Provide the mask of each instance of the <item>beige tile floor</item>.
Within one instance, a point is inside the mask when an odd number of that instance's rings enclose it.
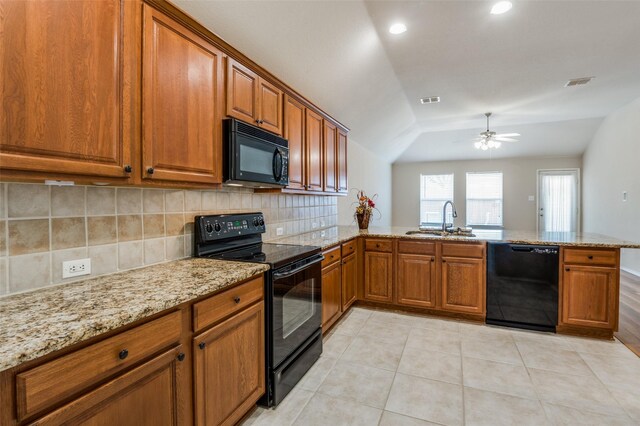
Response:
[[[405,425],[640,425],[640,359],[618,341],[610,342],[501,328],[384,311],[353,308],[325,338],[323,355],[296,387],[276,409],[257,408],[242,426],[279,425],[323,426],[360,425],[400,426]]]

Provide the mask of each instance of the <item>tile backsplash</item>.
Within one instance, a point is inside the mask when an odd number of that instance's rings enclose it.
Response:
[[[62,280],[62,261],[91,257],[92,277],[191,256],[193,248],[193,219],[194,215],[259,211],[263,212],[267,225],[265,240],[278,239],[277,228],[282,228],[283,236],[289,236],[337,225],[337,198],[324,196],[253,193],[251,189],[187,190],[108,187],[92,186],[49,186],[41,184],[0,183],[0,296],[69,281],[88,278],[88,276]]]

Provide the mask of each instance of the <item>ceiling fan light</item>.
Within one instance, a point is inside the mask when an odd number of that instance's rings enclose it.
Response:
[[[491,139],[489,139],[487,143],[487,146],[490,148],[494,148],[495,146],[495,144],[493,140]]]
[[[482,143],[480,142],[475,142],[474,145],[476,149],[480,149],[482,145]]]
[[[483,150],[484,151],[488,150],[488,146],[484,144],[481,146],[482,151]]]
[[[494,148],[500,148],[501,144],[502,143],[497,141],[495,142],[494,143]]]

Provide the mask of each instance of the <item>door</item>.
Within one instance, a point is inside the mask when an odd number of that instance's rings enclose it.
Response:
[[[397,303],[403,305],[422,307],[435,307],[436,295],[436,289],[435,256],[429,255],[403,254],[401,253],[397,255]]]
[[[134,426],[178,425],[186,424],[185,411],[189,405],[185,379],[189,368],[185,355],[179,346],[147,362],[61,407],[35,422],[40,425],[57,425],[61,424],[84,425],[111,425]]]
[[[261,301],[198,336],[193,338],[194,368],[194,386],[195,424],[200,425],[232,425],[238,422],[265,392],[265,343],[264,320],[264,303]]]
[[[260,77],[259,81],[258,100],[258,117],[259,121],[258,125],[265,130],[281,135],[283,131],[283,92],[274,85]]]
[[[347,133],[341,130],[338,130],[337,151],[337,187],[338,192],[343,193],[349,192],[348,191],[347,164]]]
[[[365,252],[364,296],[367,300],[383,302],[392,302],[392,287],[393,269],[392,271],[393,256],[391,253],[371,252]]]
[[[341,262],[337,262],[322,271],[322,327],[324,332],[340,317],[342,301],[341,289],[342,285],[341,270]]]
[[[580,192],[579,183],[579,169],[572,169],[568,170],[538,170],[538,230],[541,232],[578,232],[580,228],[579,219]]]
[[[285,96],[284,138],[288,140],[289,146],[289,184],[286,188],[293,189],[305,189],[306,156],[304,139],[305,137],[305,109],[303,105],[286,94]]]
[[[231,58],[227,58],[227,75],[226,90],[227,94],[226,105],[226,112],[228,116],[256,125],[258,124],[257,100],[258,96],[258,82],[259,78],[256,73]]]
[[[323,191],[323,137],[323,118],[312,110],[306,109],[306,138],[307,160],[306,171],[307,169],[307,185],[306,189],[312,191]]]
[[[616,301],[618,289],[617,280],[617,268],[612,268],[588,266],[566,265],[562,274],[562,320],[563,324],[610,329],[615,329],[617,321],[616,314]]]
[[[342,312],[346,311],[355,301],[357,296],[357,253],[352,253],[344,258],[342,262]]]
[[[323,141],[324,155],[324,192],[337,192],[337,127],[324,119]]]
[[[273,368],[278,367],[283,360],[297,349],[314,333],[322,326],[322,301],[321,296],[322,276],[321,265],[322,257],[319,256],[304,260],[300,263],[284,267],[273,272],[272,279],[272,291],[273,305],[272,312]]]
[[[222,86],[221,61],[222,53],[204,40],[151,7],[144,5],[143,86],[143,138],[142,142],[144,178],[177,181],[212,183],[221,183],[221,126]]]
[[[447,257],[443,257],[442,262],[441,276],[442,296],[442,308],[449,311],[481,314],[485,314],[485,295],[486,291],[485,284],[484,260],[480,259]]]
[[[131,137],[123,137],[130,117],[123,117],[123,97],[129,99],[129,79],[125,79],[124,56],[123,29],[123,11],[132,11],[128,2],[112,0],[97,2],[59,1],[3,1],[1,8],[2,46],[0,50],[1,95],[2,99],[0,126],[0,167],[4,170],[11,170],[127,178],[131,157]]]

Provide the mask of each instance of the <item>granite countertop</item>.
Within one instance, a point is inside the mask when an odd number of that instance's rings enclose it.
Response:
[[[270,268],[263,264],[191,258],[166,263],[24,293],[0,298],[0,372],[10,368],[88,339],[213,292],[266,271]]]
[[[367,230],[360,230],[355,226],[336,226],[291,237],[275,240],[279,243],[310,245],[320,246],[324,249],[349,240],[358,236],[364,236],[386,238],[396,238],[400,237],[409,239],[451,241],[484,241],[523,244],[551,244],[577,247],[582,246],[616,248],[633,248],[640,249],[640,242],[634,242],[619,240],[608,236],[591,233],[539,233],[531,231],[487,230],[473,229],[474,237],[458,236],[454,235],[445,237],[434,235],[422,234],[406,235],[407,231],[415,230],[418,228],[402,227],[372,227]]]

